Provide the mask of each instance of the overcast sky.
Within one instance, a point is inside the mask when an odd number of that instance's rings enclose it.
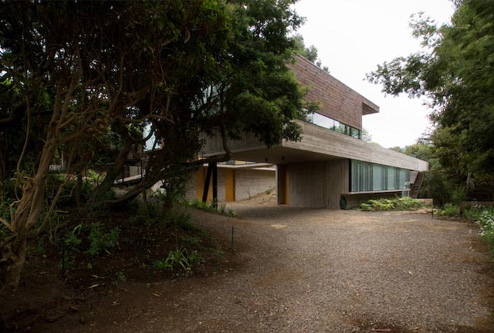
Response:
[[[405,96],[396,97],[390,96],[385,97],[379,85],[374,85],[364,80],[365,74],[375,70],[377,65],[400,56],[405,56],[420,49],[419,41],[413,38],[409,26],[410,16],[421,11],[440,23],[449,22],[455,9],[449,0],[299,0],[295,7],[298,14],[306,18],[306,24],[297,32],[303,36],[307,46],[314,45],[318,50],[318,55],[324,65],[329,67],[330,74],[381,107],[380,113],[363,117],[363,126],[371,133],[373,141],[387,148],[414,144],[430,125],[427,116],[429,111],[421,100],[412,100]]]

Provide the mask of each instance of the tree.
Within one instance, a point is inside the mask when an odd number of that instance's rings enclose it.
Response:
[[[315,64],[326,72],[329,73],[329,68],[326,66],[322,66],[322,62],[318,57],[318,49],[313,45],[306,47],[304,39],[302,35],[301,35],[296,34],[293,38],[294,43],[295,41],[295,52]]]
[[[225,154],[214,160],[227,160],[230,154],[225,139],[238,137],[246,132],[253,133],[268,145],[276,144],[283,138],[293,140],[300,139],[300,128],[291,120],[305,116],[301,90],[287,66],[295,43],[287,35],[303,22],[289,7],[295,1],[283,0],[264,0],[252,2],[203,0],[197,1],[168,0],[159,2],[2,2],[0,73],[0,135],[12,139],[17,144],[0,148],[0,160],[15,157],[14,167],[1,169],[5,179],[13,176],[18,199],[12,199],[10,213],[0,218],[7,235],[1,240],[0,279],[5,285],[16,286],[25,260],[29,237],[39,235],[46,225],[46,217],[41,218],[50,163],[63,150],[68,162],[68,178],[75,178],[85,167],[96,163],[95,145],[109,145],[97,150],[113,154],[114,161],[104,181],[95,192],[92,202],[98,201],[128,161],[130,152],[143,143],[141,129],[148,125],[161,145],[150,153],[145,178],[112,204],[120,204],[132,199],[161,179],[170,196],[182,185],[188,172],[209,160],[197,160],[196,156],[202,145],[201,133],[220,132],[225,142]],[[51,213],[64,183],[46,209]]]
[[[413,97],[428,96],[432,109],[431,118],[436,126],[431,138],[436,148],[441,165],[456,177],[465,178],[470,171],[481,177],[494,175],[494,102],[494,28],[492,24],[494,17],[494,4],[487,1],[466,1],[456,1],[457,9],[450,24],[438,28],[432,20],[420,16],[411,25],[414,30],[414,35],[422,39],[422,44],[426,51],[399,58],[379,66],[376,71],[367,76],[371,82],[383,84],[383,92],[395,95],[406,93]]]
[[[362,134],[361,132],[362,139],[363,141],[368,142],[372,142],[372,136],[369,131],[365,128],[362,128]]]
[[[298,140],[300,136],[300,129],[291,120],[298,118],[305,118],[305,113],[302,101],[302,92],[287,65],[291,60],[294,45],[294,41],[288,37],[288,32],[297,28],[303,21],[290,10],[291,1],[264,0],[239,5],[235,2],[229,7],[231,11],[230,34],[225,40],[227,44],[217,60],[192,77],[187,69],[184,76],[178,82],[177,92],[181,91],[179,99],[170,99],[169,116],[173,122],[156,119],[150,121],[152,132],[159,141],[163,143],[161,148],[150,153],[150,158],[144,179],[126,194],[111,204],[121,204],[132,199],[160,180],[166,180],[163,184],[167,194],[173,196],[179,191],[190,171],[207,162],[230,160],[230,151],[227,145],[227,138],[238,138],[246,133],[252,133],[269,146],[279,143],[281,139]],[[212,134],[216,131],[222,135],[225,155],[198,161],[193,159],[200,149],[200,133]],[[198,52],[185,52],[183,57],[196,57]],[[173,68],[187,68],[178,63]],[[202,61],[202,56],[193,61]]]

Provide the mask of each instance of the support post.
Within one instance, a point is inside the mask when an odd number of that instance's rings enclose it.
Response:
[[[218,199],[217,188],[217,162],[213,162],[212,164],[211,162],[212,171],[213,191],[213,207],[216,208],[217,208]]]
[[[212,165],[210,164],[208,164],[207,174],[205,180],[204,188],[203,193],[202,202],[207,202],[207,198],[208,194],[210,181],[212,170]]]

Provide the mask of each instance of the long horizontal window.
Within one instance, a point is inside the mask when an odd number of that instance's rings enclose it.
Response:
[[[332,130],[336,132],[344,134],[361,140],[361,130],[345,124],[333,119],[322,115],[317,113],[313,113],[308,116],[308,121],[313,124]]]
[[[351,192],[375,191],[394,190],[403,190],[408,189],[410,178],[410,170],[377,164],[359,161],[355,160],[351,160],[351,187]]]

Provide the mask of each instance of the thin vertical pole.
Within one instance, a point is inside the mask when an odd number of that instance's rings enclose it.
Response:
[[[203,192],[202,202],[207,202],[207,198],[209,189],[210,180],[212,171],[212,167],[211,164],[208,164],[207,174],[206,177]]]
[[[213,189],[213,207],[216,208],[217,208],[218,197],[217,190],[217,164],[218,163],[215,162],[211,163],[212,169],[212,173]]]

